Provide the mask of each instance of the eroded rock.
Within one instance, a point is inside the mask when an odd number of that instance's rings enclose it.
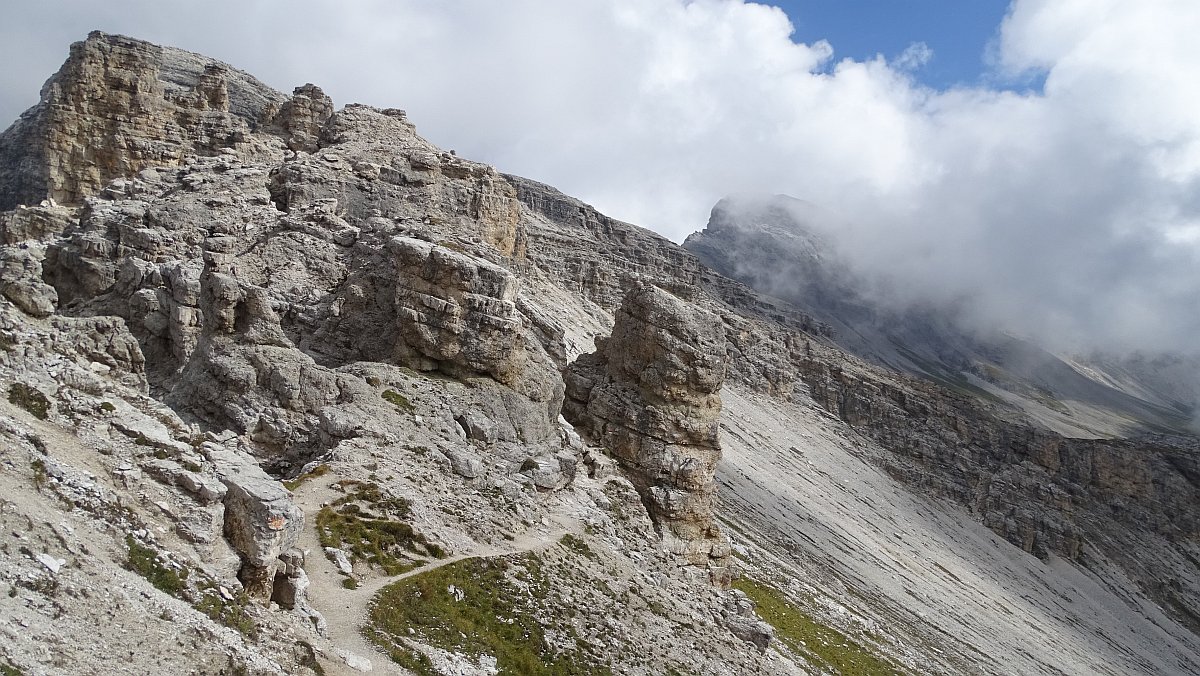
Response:
[[[276,571],[283,563],[279,557],[293,547],[304,525],[304,514],[292,501],[291,496],[279,481],[266,474],[248,454],[208,442],[202,447],[208,458],[214,465],[219,479],[228,490],[224,498],[225,513],[224,536],[243,559],[239,576],[249,595],[265,602],[273,595]]]
[[[694,564],[713,566],[715,580],[727,584],[729,547],[713,519],[714,472],[720,456],[718,428],[721,403],[718,393],[725,377],[725,335],[720,318],[656,287],[645,285],[630,291],[618,312],[611,337],[597,340],[597,352],[582,356],[567,370],[564,416],[614,454],[628,474],[669,545]]]

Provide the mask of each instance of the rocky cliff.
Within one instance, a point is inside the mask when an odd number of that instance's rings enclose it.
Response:
[[[33,673],[318,673],[807,673],[1003,673],[1010,662],[1031,673],[1062,673],[1081,659],[1116,674],[1200,669],[1195,636],[1198,453],[1191,437],[1093,442],[1061,438],[974,399],[858,361],[830,343],[831,327],[806,311],[719,274],[686,250],[545,186],[442,151],[419,136],[403,111],[352,104],[339,109],[313,84],[280,95],[233,68],[181,51],[96,32],[77,45],[36,105],[0,138],[0,324],[1,522],[17,539],[0,546],[2,665]],[[915,525],[827,548],[820,533],[894,518],[899,504],[926,521],[925,554],[901,541]],[[988,615],[1007,584],[1024,595],[1098,599],[1093,605],[1042,606],[1010,623]],[[954,569],[986,570],[998,552],[1021,565],[970,584],[949,582],[926,559],[958,556]],[[951,619],[903,612],[912,587],[969,608]],[[1027,650],[1009,662],[992,653],[1033,644],[1081,642],[1073,651]],[[883,566],[913,577],[911,587],[872,583]],[[766,498],[748,480],[781,465]],[[988,548],[951,552],[948,544],[987,539]],[[862,489],[833,510],[817,511],[834,496]],[[1133,632],[1110,632],[1112,607]]]
[[[25,114],[0,137],[0,154],[12,160],[0,168],[0,209],[10,209],[19,204],[35,204],[44,199],[76,205],[114,178],[130,176],[149,166],[177,166],[186,155],[209,154],[243,140],[254,129],[269,122],[285,98],[248,75],[200,55],[117,36],[94,33],[89,40],[74,44],[65,65],[43,87],[39,104]]]

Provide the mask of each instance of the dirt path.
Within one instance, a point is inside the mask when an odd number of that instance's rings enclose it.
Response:
[[[325,555],[318,539],[314,524],[321,502],[338,496],[327,485],[332,482],[314,482],[297,492],[296,501],[307,514],[308,524],[297,545],[309,553],[305,563],[310,582],[308,596],[310,604],[323,615],[327,623],[327,636],[331,649],[350,653],[349,657],[343,654],[327,654],[326,672],[331,675],[353,676],[364,672],[349,665],[358,657],[370,661],[371,673],[401,673],[384,653],[361,635],[360,629],[366,621],[368,604],[382,588],[389,584],[471,558],[502,556],[541,550],[554,545],[566,534],[582,532],[582,521],[564,515],[553,518],[549,526],[541,526],[500,547],[482,546],[442,559],[433,560],[420,567],[396,576],[386,576],[372,573],[359,580],[359,586],[352,590],[341,586],[345,578]]]

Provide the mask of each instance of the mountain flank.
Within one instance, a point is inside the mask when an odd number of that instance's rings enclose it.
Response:
[[[650,231],[608,217],[555,189],[446,152],[421,138],[403,110],[335,104],[311,83],[284,95],[231,67],[197,55],[120,36],[91,33],[43,87],[41,100],[0,136],[0,517],[6,536],[0,547],[0,666],[13,673],[414,674],[1197,673],[1200,661],[1200,443],[1187,433],[1103,439],[1061,435],[1019,409],[852,354],[820,307],[759,290]]]

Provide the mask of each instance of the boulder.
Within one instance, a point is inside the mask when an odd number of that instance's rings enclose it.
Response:
[[[218,478],[226,486],[224,531],[226,539],[243,560],[239,576],[251,596],[267,601],[273,593],[275,573],[281,564],[280,556],[294,546],[304,526],[304,513],[292,502],[291,495],[280,482],[266,474],[249,454],[207,442],[202,449],[215,467]]]
[[[766,651],[774,637],[774,628],[769,624],[761,620],[755,612],[755,603],[739,590],[730,590],[724,598],[720,613],[722,623],[738,638],[755,646],[762,652]]]

